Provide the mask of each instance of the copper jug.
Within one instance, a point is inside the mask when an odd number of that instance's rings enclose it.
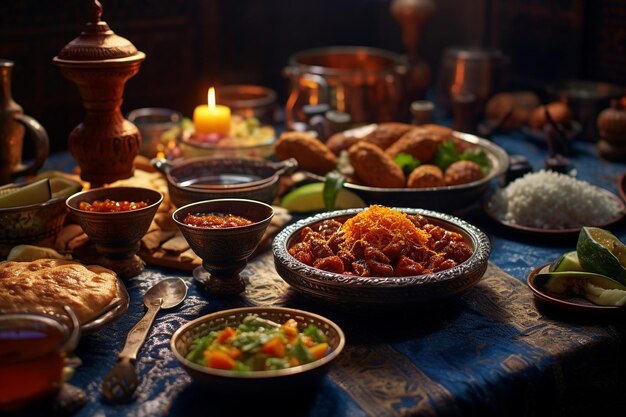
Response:
[[[44,164],[49,152],[49,139],[46,131],[35,119],[24,114],[22,107],[13,100],[11,92],[11,73],[14,63],[8,60],[0,59],[0,77],[1,81],[0,90],[0,185],[12,182],[16,177],[33,174]],[[35,148],[34,159],[27,165],[23,164],[22,159],[24,142],[24,138],[31,140]]]

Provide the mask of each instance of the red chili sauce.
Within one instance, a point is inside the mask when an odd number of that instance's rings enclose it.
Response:
[[[147,207],[148,203],[144,201],[135,202],[125,201],[118,201],[107,199],[103,201],[96,200],[90,203],[84,201],[80,203],[79,208],[80,210],[92,212],[120,212],[136,210],[142,208]]]
[[[231,214],[227,214],[214,212],[206,213],[188,214],[184,220],[184,224],[196,227],[213,229],[218,228],[227,228],[245,226],[253,223],[254,222],[244,217]]]

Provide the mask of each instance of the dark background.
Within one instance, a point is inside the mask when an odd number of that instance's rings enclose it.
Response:
[[[281,74],[291,54],[310,48],[337,45],[364,45],[404,53],[399,25],[390,14],[390,0],[101,0],[104,10],[102,17],[116,34],[128,39],[148,56],[138,74],[127,82],[122,110],[125,114],[138,107],[170,107],[190,116],[195,106],[205,101],[208,87],[230,84],[254,84],[267,86],[277,91],[279,104],[284,104],[289,88],[288,80]],[[444,48],[454,45],[479,45],[500,48],[510,59],[509,88],[527,88],[541,93],[549,83],[572,78],[605,81],[626,85],[626,0],[434,0],[438,10],[425,25],[419,53],[432,68],[435,78]],[[53,151],[65,150],[68,133],[82,120],[84,113],[77,88],[52,64],[52,58],[69,42],[78,36],[87,18],[87,0],[1,0],[0,5],[0,57],[14,61],[12,85],[14,99],[48,130]]]

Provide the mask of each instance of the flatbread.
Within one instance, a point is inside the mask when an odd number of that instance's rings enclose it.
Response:
[[[111,302],[119,297],[117,283],[117,275],[112,271],[103,267],[94,265],[86,266],[75,261],[56,259],[40,259],[30,262],[8,262],[0,263],[0,309],[30,304],[47,307],[60,307],[67,305],[71,307],[82,324],[90,321],[98,316]]]

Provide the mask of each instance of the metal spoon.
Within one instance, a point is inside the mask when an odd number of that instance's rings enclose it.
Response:
[[[185,299],[187,292],[187,286],[181,278],[169,278],[160,281],[148,290],[144,296],[144,304],[148,309],[145,315],[129,332],[124,347],[118,356],[118,362],[105,377],[102,383],[102,392],[106,400],[116,403],[126,402],[130,400],[138,385],[138,380],[134,364],[138,353],[144,342],[156,315],[160,309],[168,309],[177,306]]]

